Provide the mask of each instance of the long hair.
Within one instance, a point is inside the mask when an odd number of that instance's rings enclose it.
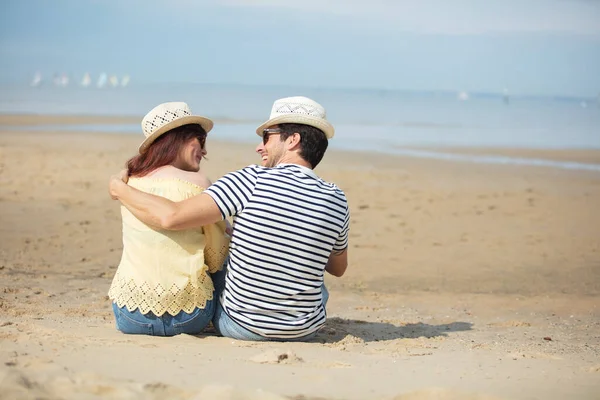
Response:
[[[163,166],[172,164],[176,159],[181,148],[192,138],[198,138],[201,146],[204,149],[207,134],[201,126],[197,124],[187,124],[173,129],[162,135],[158,138],[148,147],[144,153],[136,155],[126,162],[126,167],[128,171],[128,176],[142,177],[154,170]]]

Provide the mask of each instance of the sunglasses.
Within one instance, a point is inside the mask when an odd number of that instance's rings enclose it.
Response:
[[[203,148],[205,147],[207,135],[198,135],[197,138],[201,146],[201,148]]]
[[[277,135],[283,133],[281,129],[277,128],[265,128],[267,129],[263,129],[263,137],[262,135],[263,140],[263,144],[267,144],[268,141],[270,136],[273,135]]]

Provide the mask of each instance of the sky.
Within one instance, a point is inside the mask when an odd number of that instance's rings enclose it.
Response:
[[[27,85],[37,70],[47,78],[56,73],[66,73],[78,79],[87,71],[94,77],[103,72],[120,75],[130,74],[132,84],[163,83],[199,83],[390,89],[436,91],[501,92],[506,88],[511,94],[580,96],[595,97],[600,93],[600,1],[588,0],[302,0],[3,0],[0,6],[0,83]]]

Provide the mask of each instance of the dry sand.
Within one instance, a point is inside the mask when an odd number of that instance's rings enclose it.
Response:
[[[163,338],[124,335],[116,331],[106,293],[121,255],[120,208],[107,194],[107,179],[133,154],[142,137],[134,135],[14,131],[6,126],[62,122],[58,119],[4,116],[0,123],[0,231],[0,399],[97,399],[104,398],[137,399],[169,398],[198,399],[599,399],[600,389],[600,173],[569,171],[548,168],[483,165],[331,151],[316,172],[346,190],[352,213],[350,267],[341,279],[326,278],[331,294],[327,325],[312,343],[251,343],[217,337],[212,331],[204,335]],[[209,138],[209,161],[203,165],[211,178],[258,161],[252,146],[218,142],[218,125]],[[540,156],[573,161],[599,159],[600,152],[547,152]],[[77,116],[76,123],[98,123]]]

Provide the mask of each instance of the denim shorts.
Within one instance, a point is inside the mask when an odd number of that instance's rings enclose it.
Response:
[[[307,341],[315,337],[318,332],[313,332],[304,336],[296,338],[272,338],[262,336],[247,329],[236,322],[227,314],[221,305],[219,299],[225,285],[225,277],[226,269],[221,270],[212,276],[215,287],[215,297],[217,300],[216,309],[214,315],[213,324],[218,334],[222,336],[239,340],[254,341]],[[323,283],[322,287],[323,303],[326,306],[330,294]]]
[[[165,313],[162,317],[158,317],[153,313],[142,314],[137,308],[135,311],[128,311],[126,307],[119,308],[116,303],[112,303],[113,312],[115,316],[117,329],[126,334],[142,334],[156,336],[172,336],[184,333],[187,334],[200,334],[212,319],[215,311],[215,299],[208,301],[205,308],[196,308],[193,312],[188,314],[182,311],[175,316]]]
[[[313,332],[301,337],[293,338],[274,338],[262,336],[245,328],[230,318],[228,314],[224,310],[218,301],[213,322],[215,329],[219,335],[233,339],[249,341],[279,341],[283,342],[302,341],[308,341],[316,336],[317,332]]]

